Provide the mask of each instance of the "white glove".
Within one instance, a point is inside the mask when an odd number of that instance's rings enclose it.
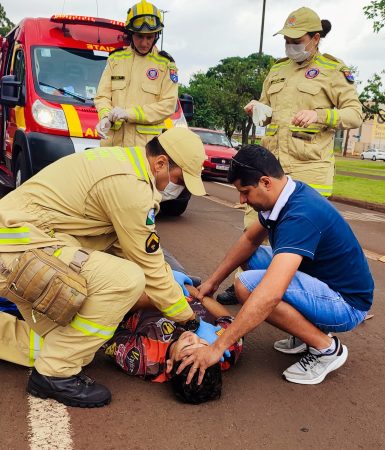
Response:
[[[128,120],[128,114],[126,110],[120,107],[114,107],[110,112],[108,116],[108,118],[110,121],[110,122],[114,123],[118,121],[124,121]]]
[[[110,121],[107,117],[105,117],[101,119],[96,126],[96,130],[99,136],[100,136],[104,139],[107,139],[107,134],[109,131],[112,125]]]
[[[252,118],[253,122],[256,126],[263,126],[263,125],[267,118],[272,116],[272,109],[271,107],[264,104],[255,100],[253,100],[247,104],[244,108],[245,112],[249,114],[252,114]]]

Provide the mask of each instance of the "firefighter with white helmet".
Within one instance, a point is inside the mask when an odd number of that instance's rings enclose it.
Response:
[[[170,128],[172,123],[169,118],[175,111],[178,93],[178,81],[177,68],[173,59],[169,54],[163,51],[159,51],[155,45],[163,29],[162,13],[156,6],[143,0],[129,8],[125,25],[130,46],[112,52],[109,57],[98,87],[95,103],[100,120],[96,127],[99,134],[102,138],[101,146],[117,146],[144,145],[155,136],[160,134],[164,128]]]

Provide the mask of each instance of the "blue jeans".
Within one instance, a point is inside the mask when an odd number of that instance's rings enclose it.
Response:
[[[354,328],[363,321],[366,316],[367,312],[356,309],[347,303],[338,292],[333,291],[328,285],[318,279],[299,271],[297,271],[286,291],[282,300],[289,304],[298,311],[308,320],[324,332],[343,332],[348,331]],[[239,279],[248,291],[252,292],[258,285],[261,281],[272,259],[272,249],[268,246],[260,246],[257,251],[253,254],[247,263],[248,269],[239,275]]]

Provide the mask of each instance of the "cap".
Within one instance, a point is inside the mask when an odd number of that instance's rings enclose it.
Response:
[[[302,7],[297,10],[291,13],[286,20],[283,28],[273,35],[281,34],[290,38],[296,39],[301,37],[309,32],[323,31],[321,20],[315,11],[306,7]]]
[[[176,164],[182,169],[184,181],[187,188],[193,195],[200,196],[205,195],[206,193],[201,177],[203,163],[206,158],[203,144],[200,138],[189,129],[181,127],[170,128],[158,137],[159,142],[165,151]]]

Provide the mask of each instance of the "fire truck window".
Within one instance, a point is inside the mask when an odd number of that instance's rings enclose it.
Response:
[[[24,53],[20,50],[19,52],[18,50],[15,56],[13,74],[14,74],[17,81],[21,81],[23,85],[24,84],[25,78],[25,64]]]
[[[80,101],[75,98],[72,94],[79,96],[91,103],[96,94],[97,89],[101,75],[106,65],[106,56],[97,55],[91,50],[85,50],[51,47],[35,47],[33,51],[33,61],[35,84],[42,96],[50,100],[54,100],[53,96],[61,96],[60,102],[76,103]]]

